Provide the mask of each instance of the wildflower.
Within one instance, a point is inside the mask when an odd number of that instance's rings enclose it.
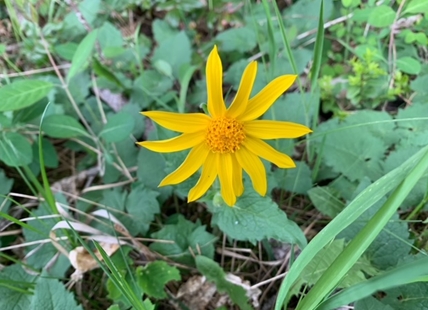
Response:
[[[198,181],[188,194],[188,202],[195,201],[206,193],[218,176],[223,199],[229,206],[233,206],[244,190],[242,176],[243,169],[251,179],[254,188],[260,195],[265,196],[267,189],[266,171],[260,157],[266,159],[281,168],[291,168],[295,167],[293,160],[285,154],[279,152],[262,140],[285,138],[297,138],[312,131],[305,126],[295,123],[264,120],[256,120],[265,113],[278,97],[294,83],[296,75],[283,75],[270,82],[266,87],[253,97],[249,98],[256,75],[257,69],[257,62],[251,62],[244,71],[237,94],[230,106],[226,108],[223,98],[222,87],[222,64],[215,46],[209,55],[206,67],[207,91],[208,96],[207,103],[208,115],[201,113],[193,113],[185,114],[157,111],[141,112],[146,116],[165,128],[182,133],[179,137],[160,141],[146,141],[137,143],[150,150],[157,152],[176,152],[192,148],[183,163],[174,171],[163,179],[159,186],[163,186],[181,183],[190,177],[202,167],[202,172]]]

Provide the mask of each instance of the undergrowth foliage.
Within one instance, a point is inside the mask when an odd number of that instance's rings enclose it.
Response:
[[[21,1],[6,0],[0,4],[0,297],[0,309],[296,309],[300,310],[352,308],[358,310],[381,309],[428,309],[427,229],[428,179],[428,58],[427,50],[428,4],[427,0],[375,1],[348,0],[248,1],[236,0],[136,1],[132,0]]]

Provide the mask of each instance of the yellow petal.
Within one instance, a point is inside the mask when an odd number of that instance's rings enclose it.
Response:
[[[260,158],[244,147],[242,147],[239,151],[235,153],[237,159],[239,163],[247,173],[250,177],[253,184],[254,189],[262,196],[266,195],[267,189],[267,180],[265,168]]]
[[[188,203],[196,200],[203,196],[211,186],[217,176],[216,165],[216,153],[209,152],[207,157],[203,166],[201,175],[196,185],[189,191],[188,198]]]
[[[247,105],[252,89],[257,72],[257,62],[253,61],[246,68],[244,72],[236,95],[232,103],[226,113],[227,117],[235,118],[242,114],[246,109]]]
[[[267,160],[273,163],[281,168],[291,168],[295,167],[293,160],[287,155],[279,152],[273,148],[265,142],[259,139],[250,137],[246,137],[243,144],[248,150],[252,152],[258,156]]]
[[[233,167],[232,156],[229,152],[224,154],[219,154],[217,157],[217,168],[220,181],[221,189],[221,194],[225,203],[229,206],[233,207],[236,201],[236,197],[234,193],[234,189],[232,179],[233,181]]]
[[[242,172],[242,168],[238,161],[237,162],[236,155],[232,153],[233,167],[233,186],[234,192],[237,197],[241,196],[244,190]]]
[[[211,116],[216,118],[224,115],[226,110],[225,105],[223,100],[222,79],[222,63],[215,45],[208,58],[206,68],[207,97],[207,103],[208,111]]]
[[[245,122],[244,127],[245,133],[259,139],[267,139],[290,138],[295,138],[300,137],[308,133],[312,132],[312,130],[305,126],[300,124],[289,122],[285,122],[265,120],[254,120],[252,121]]]
[[[210,123],[211,119],[208,115],[201,113],[193,113],[185,114],[168,112],[160,111],[150,111],[146,112],[140,113],[148,117],[160,125],[170,130],[179,132],[184,133],[189,133],[193,132],[202,131],[206,129]]]
[[[195,147],[191,150],[182,164],[174,171],[163,179],[159,185],[159,186],[163,186],[180,183],[187,179],[197,171],[204,163],[209,151],[205,143],[201,143]]]
[[[175,152],[185,150],[195,146],[201,143],[205,140],[205,132],[197,132],[195,133],[185,133],[177,137],[165,140],[155,141],[148,141],[138,142],[136,143],[152,151],[158,152],[165,153]]]
[[[239,118],[239,120],[244,121],[253,120],[259,117],[266,112],[269,108],[294,82],[297,76],[295,75],[283,75],[273,80],[256,95],[249,100],[246,111]]]

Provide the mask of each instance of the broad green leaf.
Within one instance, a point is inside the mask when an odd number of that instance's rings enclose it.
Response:
[[[45,81],[37,80],[20,80],[4,86],[0,88],[0,112],[18,110],[32,105],[46,96],[52,88],[54,86],[50,83]]]
[[[397,58],[396,64],[398,69],[405,73],[415,75],[419,74],[422,68],[421,63],[413,57],[406,56],[398,59]]]
[[[42,130],[49,136],[55,138],[70,138],[82,136],[88,136],[87,132],[81,124],[74,118],[70,116],[66,115],[50,115],[44,119],[42,126]]]
[[[136,269],[137,281],[139,285],[145,294],[151,297],[158,299],[162,299],[167,298],[167,294],[165,292],[165,285],[169,282],[174,280],[177,281],[181,280],[180,272],[176,267],[168,265],[165,261],[156,261],[148,264],[144,267],[141,266]]]
[[[428,88],[425,86],[428,85],[428,74],[424,74],[426,75],[420,75],[414,80],[410,83],[410,88],[414,91],[423,96],[427,95],[428,93]]]
[[[317,254],[311,262],[306,267],[299,278],[299,281],[293,286],[292,294],[298,295],[303,285],[312,286],[318,281],[321,276],[335,260],[343,250],[345,246],[345,243],[343,239],[335,240],[319,252]],[[376,273],[375,269],[365,262],[362,264],[356,264],[347,274],[340,283],[337,288],[349,287],[366,280],[365,274],[372,275]]]
[[[171,65],[174,77],[178,79],[181,66],[187,64],[191,62],[191,58],[192,52],[190,41],[188,37],[183,30],[175,35],[168,38],[161,42],[159,42],[159,46],[155,49],[152,60],[152,63],[156,63],[156,61],[161,60],[165,61]],[[173,53],[170,51],[174,51]]]
[[[311,201],[318,211],[332,218],[333,218],[341,212],[345,208],[345,204],[338,198],[337,191],[332,188],[328,187],[321,187],[317,186],[309,190],[308,194]]]
[[[95,72],[97,75],[105,78],[110,81],[114,83],[121,88],[125,89],[126,88],[123,84],[116,76],[113,72],[111,72],[108,68],[103,65],[95,58],[93,58],[93,68]]]
[[[364,299],[357,301],[354,305],[354,310],[394,310],[393,308],[388,305],[383,304],[383,303],[375,298],[370,296]]]
[[[83,308],[75,302],[73,293],[69,292],[64,286],[64,284],[55,279],[48,278],[42,275],[39,278],[36,283],[36,287],[34,295],[32,299],[30,307],[27,309],[34,310],[56,310],[60,309],[75,310],[80,310]]]
[[[135,124],[134,118],[131,114],[124,112],[120,112],[116,114],[112,114],[107,117],[107,123],[99,134],[99,137],[103,139],[107,142],[118,142],[124,140],[131,135]]]
[[[59,164],[59,161],[57,152],[54,146],[50,140],[43,138],[42,146],[44,162],[44,166],[48,168],[57,168]],[[39,144],[37,140],[34,144],[33,142],[32,148],[34,156],[34,161],[38,163],[40,158],[39,153]]]
[[[238,285],[234,284],[230,282],[226,279],[226,275],[222,268],[214,261],[211,259],[201,255],[197,255],[196,258],[196,264],[197,268],[209,281],[214,282],[219,292],[226,292],[234,303],[242,310],[248,310],[253,309],[251,305],[247,302],[249,301],[244,288]]]
[[[428,2],[425,0],[412,0],[408,2],[407,3],[403,12],[402,15],[410,13],[411,14],[424,13],[428,12]]]
[[[16,264],[14,265],[8,266],[3,269],[0,274],[0,296],[2,296],[0,299],[0,309],[29,309],[32,297],[32,293],[35,286],[34,281],[36,276],[26,272],[20,265]]]
[[[390,7],[386,5],[380,5],[373,9],[369,17],[368,23],[372,25],[372,26],[380,28],[387,27],[392,25],[394,21],[396,16],[396,12]]]
[[[27,165],[31,163],[33,158],[32,150],[31,145],[27,138],[26,138],[20,134],[13,132],[6,132],[2,135],[0,135],[0,160],[4,162],[7,166],[16,167]]]
[[[223,31],[217,35],[216,40],[220,41],[220,45],[219,49],[220,51],[229,52],[235,51],[243,53],[250,51],[255,48],[257,44],[256,35],[253,29],[246,27],[241,27],[239,28],[231,28],[227,30]]]
[[[165,20],[159,19],[155,19],[152,23],[152,29],[156,42],[160,43],[171,37],[172,37],[177,34],[177,30],[171,27],[167,21]]]
[[[428,289],[428,282],[422,282],[418,283],[415,283],[404,285],[391,289],[385,291],[386,296],[382,300],[383,303],[389,305],[395,310],[423,310],[428,309],[428,297],[427,293]]]
[[[389,132],[394,128],[394,124],[390,117],[386,113],[370,111],[361,114],[357,113],[347,117],[344,121],[333,119],[323,123],[317,129],[309,138],[313,141],[317,152],[322,156],[322,161],[328,166],[332,167],[333,171],[341,173],[351,181],[360,180],[367,176],[373,181],[383,175],[381,164],[388,148],[397,137]]]
[[[150,189],[145,188],[137,184],[137,187],[133,188],[127,198],[126,203],[126,209],[132,221],[132,223],[129,228],[130,230],[134,227],[133,232],[144,234],[148,231],[150,225],[154,219],[155,214],[160,213],[160,208],[159,203],[156,198],[159,194],[159,193]]]
[[[66,42],[68,43],[61,44],[54,46],[54,50],[58,55],[66,60],[71,61],[78,47],[78,44],[71,42]]]
[[[279,290],[277,301],[275,306],[275,310],[280,310],[286,302],[288,293],[292,286],[306,267],[317,253],[328,244],[343,230],[356,220],[362,214],[374,204],[385,196],[389,192],[400,184],[403,179],[416,167],[427,154],[428,147],[420,151],[394,170],[381,178],[367,188],[362,192],[339,214],[324,228],[321,233],[317,234],[308,245],[300,254],[290,269]]]
[[[346,304],[350,304],[358,299],[369,297],[379,291],[385,292],[388,289],[401,286],[413,281],[423,276],[428,276],[428,271],[426,268],[428,261],[428,256],[423,256],[400,265],[396,268],[387,271],[366,281],[364,281],[348,288],[340,292],[331,298],[322,303],[318,310],[326,310],[336,308]]]
[[[306,194],[308,190],[312,188],[311,170],[305,162],[295,161],[296,167],[293,169],[276,169],[274,172],[274,176],[276,180],[278,187],[286,190],[290,192],[301,194]]]
[[[121,48],[123,45],[123,37],[121,31],[115,26],[109,22],[104,22],[104,24],[99,28],[98,39],[100,45],[103,51],[103,53],[106,48]]]
[[[85,36],[85,38],[81,41],[74,54],[73,57],[71,66],[67,76],[67,83],[80,71],[84,70],[91,56],[97,38],[98,32],[97,30],[93,30]]]
[[[11,203],[10,200],[9,200],[5,202],[6,197],[4,199],[1,195],[8,195],[10,192],[12,188],[13,182],[14,184],[14,179],[11,179],[7,178],[3,170],[1,168],[0,170],[0,211],[7,213],[8,210]]]
[[[131,103],[137,103],[142,108],[148,108],[152,102],[154,102],[160,97],[166,93],[172,88],[173,84],[172,80],[167,78],[160,73],[154,70],[145,70],[141,76],[134,80],[133,89],[131,96]]]
[[[213,213],[212,220],[212,224],[217,226],[228,236],[236,240],[249,241],[255,244],[258,241],[265,239],[273,238],[280,241],[296,244],[301,248],[306,247],[306,239],[302,231],[295,222],[288,219],[286,213],[278,208],[280,207],[268,197],[262,197],[253,190],[247,182],[246,189],[244,193],[238,200],[236,204],[233,208],[227,206],[221,202],[208,202],[209,211]]]
[[[199,253],[210,258],[214,258],[214,243],[217,238],[213,235],[207,232],[205,225],[201,225],[199,219],[195,224],[185,219],[182,215],[178,215],[176,224],[167,224],[159,231],[151,234],[151,238],[166,240],[171,240],[175,243],[169,243],[153,242],[150,246],[151,249],[175,261],[186,264],[193,265],[194,263],[194,258],[193,253]],[[189,250],[191,247],[192,253]]]

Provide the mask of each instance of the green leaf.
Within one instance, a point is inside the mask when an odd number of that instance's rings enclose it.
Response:
[[[169,265],[163,261],[156,261],[148,264],[144,267],[141,266],[136,269],[137,281],[144,293],[153,298],[162,299],[167,298],[167,294],[165,292],[165,285],[169,282],[174,280],[177,281],[181,280],[180,272],[177,268]]]
[[[274,171],[274,175],[279,187],[293,193],[306,194],[308,190],[312,187],[311,171],[309,167],[305,162],[295,161],[296,167],[293,169],[277,169]]]
[[[396,64],[398,69],[405,73],[415,75],[419,74],[422,68],[422,66],[420,62],[414,58],[412,57],[407,56],[397,59]]]
[[[328,187],[321,187],[317,186],[309,190],[308,193],[309,197],[316,208],[318,210],[322,213],[332,218],[333,218],[337,215],[344,209],[345,205],[342,201],[338,198],[337,191],[332,188]]]
[[[320,251],[306,267],[300,276],[298,281],[294,286],[292,292],[293,295],[298,295],[303,285],[312,286],[318,281],[321,276],[335,260],[343,250],[345,246],[344,239],[335,240]],[[365,273],[371,275],[375,275],[375,269],[368,264],[356,264],[347,274],[336,288],[341,288],[348,287],[366,280]]]
[[[302,231],[295,222],[288,219],[286,213],[279,209],[277,204],[267,197],[262,197],[253,190],[250,186],[246,186],[245,192],[238,200],[234,208],[228,207],[223,203],[216,205],[210,201],[208,204],[209,211],[213,213],[212,224],[218,226],[225,234],[234,239],[238,240],[249,241],[255,243],[264,239],[273,238],[280,241],[296,244],[303,248],[306,246],[306,239]]]
[[[54,279],[46,278],[42,275],[37,281],[34,297],[32,298],[31,305],[28,309],[33,310],[55,310],[60,309],[75,310],[82,309],[82,307],[76,303],[75,299],[73,294],[66,289],[62,283]]]
[[[66,115],[50,115],[44,119],[42,126],[42,130],[49,136],[55,138],[70,138],[82,136],[88,136],[87,132],[81,124],[74,118],[70,116]]]
[[[7,165],[11,167],[17,167],[27,165],[32,162],[33,156],[31,145],[29,141],[23,136],[17,133],[13,132],[6,132],[2,135],[0,135],[0,159]]]
[[[93,68],[95,72],[97,75],[105,78],[110,81],[114,83],[118,86],[123,89],[127,89],[126,88],[120,80],[115,76],[113,72],[111,72],[108,68],[103,65],[94,57],[93,60]]]
[[[42,147],[44,160],[44,165],[48,168],[57,168],[59,163],[58,156],[57,152],[54,146],[50,140],[44,138],[42,143]],[[32,148],[34,156],[34,161],[39,162],[40,157],[39,154],[39,144],[37,140],[32,146]]]
[[[53,86],[51,83],[45,81],[37,80],[20,80],[4,86],[0,88],[0,112],[18,110],[32,105],[47,95]]]
[[[220,41],[220,51],[229,52],[235,51],[243,53],[250,51],[255,48],[257,44],[256,35],[253,29],[246,27],[239,28],[231,28],[222,32],[216,36],[216,40]]]
[[[393,308],[388,305],[383,304],[382,302],[377,300],[376,298],[370,296],[364,299],[360,300],[355,303],[354,310],[394,310]]]
[[[394,21],[396,16],[396,12],[390,7],[386,5],[380,5],[373,9],[369,17],[368,23],[372,25],[372,26],[380,28],[385,27],[391,26],[392,25]]]
[[[201,255],[197,255],[195,260],[197,268],[208,280],[215,283],[218,291],[221,292],[226,292],[234,303],[240,308],[238,309],[246,310],[253,309],[251,305],[248,302],[248,297],[246,296],[246,292],[244,288],[238,285],[234,284],[230,282],[226,279],[226,275],[222,268],[214,261],[209,258],[205,257]]]
[[[383,112],[368,111],[354,114],[348,117],[342,122],[336,118],[323,123],[317,129],[316,133],[309,137],[314,143],[316,150],[322,157],[322,161],[328,166],[332,167],[333,171],[341,173],[351,181],[360,180],[367,176],[373,181],[383,175],[383,171],[381,167],[382,160],[388,148],[397,137],[390,134],[394,127],[394,123],[389,115]]]
[[[99,134],[99,137],[110,143],[114,142],[118,142],[124,140],[130,136],[134,128],[135,123],[134,119],[132,115],[126,112],[120,112],[116,114],[112,114],[107,117],[107,123]]]
[[[130,228],[128,229],[135,228],[134,232],[135,231],[144,234],[148,231],[151,223],[154,219],[155,214],[160,213],[160,208],[159,203],[156,198],[159,194],[158,192],[145,188],[141,186],[137,186],[139,187],[133,188],[126,201],[126,208],[133,222]]]
[[[428,2],[425,0],[412,0],[409,2],[407,2],[407,4],[402,14],[402,15],[410,13],[414,13],[415,14],[420,13],[424,13],[428,12]]]
[[[185,219],[182,215],[178,215],[176,224],[165,225],[161,230],[151,235],[153,239],[171,240],[175,243],[169,243],[153,242],[150,246],[151,249],[178,262],[191,265],[194,265],[194,258],[193,253],[200,253],[205,256],[213,258],[214,254],[214,243],[217,238],[213,235],[207,232],[205,225],[201,225],[199,219],[195,224]],[[189,250],[191,247],[192,253]]]
[[[191,58],[192,52],[190,41],[188,37],[183,30],[175,35],[168,38],[161,42],[159,42],[159,46],[155,49],[152,60],[152,63],[156,63],[157,61],[161,60],[165,61],[171,65],[174,77],[178,79],[180,75],[179,75],[181,66],[182,66],[191,62]],[[173,53],[170,51],[174,51]]]
[[[29,273],[24,270],[21,266],[16,264],[3,268],[0,274],[0,296],[3,296],[0,299],[0,309],[29,309],[30,303],[31,303],[32,293],[34,286],[34,281],[36,276]]]
[[[14,179],[10,179],[6,177],[6,175],[2,169],[0,169],[0,195],[8,195],[10,192],[12,188],[13,182],[14,184]],[[7,213],[8,210],[11,202],[9,200],[5,202],[5,198],[4,198],[0,196],[0,211]]]
[[[409,284],[385,291],[386,295],[382,300],[383,303],[389,305],[395,310],[421,310],[428,309],[428,296],[426,292],[428,291],[428,282],[421,282],[419,283]]]
[[[58,55],[66,60],[71,61],[76,51],[78,46],[76,43],[68,42],[67,43],[61,44],[54,46],[54,51],[59,54]]]
[[[369,208],[402,182],[409,174],[414,172],[415,167],[419,166],[424,158],[428,153],[428,149],[426,148],[421,150],[410,158],[404,163],[377,181],[362,192],[338,215],[324,228],[321,233],[317,234],[297,258],[283,281],[279,291],[275,307],[276,310],[281,309],[286,302],[288,293],[294,283],[298,280],[299,276],[317,253],[328,244],[343,230],[347,227]]]
[[[83,40],[82,40],[74,53],[71,66],[67,76],[67,82],[69,82],[74,76],[85,68],[91,56],[93,48],[94,48],[97,37],[98,31],[94,30],[87,34]]]

